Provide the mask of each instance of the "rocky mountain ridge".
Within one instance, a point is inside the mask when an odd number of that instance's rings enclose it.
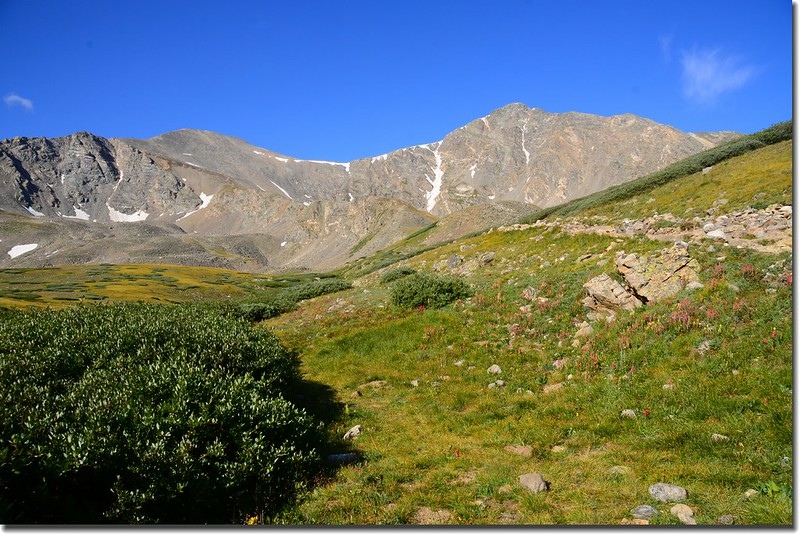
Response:
[[[636,178],[733,137],[733,133],[689,134],[631,115],[607,117],[576,113],[554,114],[514,103],[461,127],[438,141],[346,163],[294,159],[250,144],[240,139],[205,131],[179,130],[146,140],[106,139],[84,132],[60,138],[16,138],[0,142],[0,217],[19,216],[1,224],[3,244],[18,241],[11,229],[43,232],[69,220],[82,237],[78,242],[64,243],[56,237],[38,234],[37,241],[50,242],[49,263],[69,262],[66,250],[99,248],[98,237],[111,228],[137,243],[140,250],[152,248],[152,228],[176,243],[198,243],[210,260],[233,267],[255,269],[304,268],[327,269],[382,248],[416,230],[469,208],[478,222],[498,215],[493,206],[501,202],[506,206],[496,224],[507,224],[539,207],[555,205]],[[162,262],[176,248],[174,244],[143,257]],[[248,243],[238,252],[228,248],[227,235]],[[0,259],[0,265],[25,263],[16,257]],[[464,234],[478,229],[462,223],[457,226]],[[116,250],[110,256],[125,261],[125,251]],[[141,229],[123,228],[133,224],[149,224]],[[192,261],[189,252],[182,263]]]

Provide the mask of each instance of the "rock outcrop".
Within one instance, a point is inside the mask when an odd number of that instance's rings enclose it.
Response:
[[[615,261],[618,272],[624,281],[625,286],[604,272],[583,284],[587,294],[583,301],[584,306],[590,309],[589,319],[613,319],[618,311],[631,311],[650,302],[655,302],[673,297],[689,285],[699,283],[698,266],[696,261],[690,257],[687,243],[678,241],[671,248],[662,250],[660,254],[652,256],[633,254],[626,254],[623,250],[617,253]]]

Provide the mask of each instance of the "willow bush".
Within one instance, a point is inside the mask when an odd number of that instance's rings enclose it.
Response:
[[[291,501],[298,487],[316,472],[323,427],[286,398],[299,379],[296,362],[272,334],[240,318],[198,305],[139,304],[87,305],[59,311],[6,311],[0,324],[0,517],[1,523],[232,523],[254,515],[271,516]]]

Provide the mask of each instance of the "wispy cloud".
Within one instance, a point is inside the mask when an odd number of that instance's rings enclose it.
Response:
[[[5,103],[9,108],[19,106],[28,110],[33,110],[33,103],[30,99],[24,98],[16,94],[12,93],[3,98]]]
[[[682,56],[683,78],[683,89],[685,97],[697,103],[704,105],[713,105],[718,97],[723,93],[741,88],[754,76],[756,71],[755,67],[741,63],[740,59],[734,56],[724,54],[722,50],[718,48],[711,50],[699,50],[695,49],[690,52],[684,52]]]
[[[670,63],[672,58],[671,52],[671,48],[673,37],[672,35],[659,35],[659,41],[660,45],[663,59],[668,63]]]

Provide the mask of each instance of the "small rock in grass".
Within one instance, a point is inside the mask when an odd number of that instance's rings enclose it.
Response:
[[[584,337],[589,336],[594,333],[594,328],[590,325],[586,325],[577,331],[574,336],[576,338]]]
[[[495,383],[497,387],[501,387],[505,386],[505,384],[503,380],[496,380]]]
[[[734,516],[729,514],[728,514],[720,516],[717,520],[717,523],[721,525],[732,525],[734,522]]]
[[[530,473],[519,476],[519,484],[534,494],[548,490],[547,482],[544,479],[542,474],[536,473]]]
[[[552,452],[554,453],[558,453],[562,452],[566,450],[566,447],[562,445],[554,445],[551,449]]]
[[[456,362],[455,361],[454,365],[460,367],[464,365],[464,361],[462,360],[460,360]]]
[[[725,441],[729,440],[729,437],[721,434],[715,433],[711,435],[711,440],[715,442],[718,442]]]
[[[525,457],[532,457],[532,447],[524,445],[508,445],[504,447],[505,452],[506,451],[513,454]]]
[[[743,499],[748,500],[758,495],[759,493],[760,492],[754,489],[749,489],[745,491],[743,495]]]
[[[495,374],[499,374],[503,372],[499,365],[495,364],[494,364],[487,369],[487,373]]]
[[[648,489],[649,494],[655,499],[664,503],[671,502],[677,502],[687,499],[688,494],[685,488],[676,485],[663,483],[658,483],[650,486]]]
[[[543,389],[543,393],[546,394],[558,390],[562,388],[563,384],[559,382],[554,384],[545,385]]]
[[[634,518],[645,519],[651,519],[658,514],[658,510],[650,505],[640,505],[630,510],[630,511]]]
[[[647,519],[639,518],[636,518],[632,519],[623,519],[620,521],[620,525],[649,525],[649,521]]]
[[[691,507],[685,504],[680,503],[675,505],[670,508],[670,513],[675,516],[684,515],[693,516],[694,512]]]
[[[415,388],[419,386],[420,382],[418,379],[414,379],[416,380],[412,380],[410,384],[411,384],[411,386]]]
[[[634,419],[636,418],[636,414],[634,410],[630,409],[625,409],[620,414],[621,418]]]
[[[343,440],[351,440],[356,437],[361,433],[361,425],[356,425],[347,431],[343,437]]]
[[[672,383],[667,383],[663,385],[662,384],[662,389],[665,390],[670,390],[674,388],[674,384]]]
[[[354,462],[358,460],[358,454],[354,452],[347,452],[343,453],[335,454],[330,454],[326,456],[326,461],[330,463],[337,464],[348,464]]]
[[[357,390],[351,393],[351,397],[355,398],[356,397],[361,397],[363,394],[359,391]]]
[[[690,281],[686,286],[686,290],[691,291],[693,291],[704,288],[704,285],[698,281]]]

